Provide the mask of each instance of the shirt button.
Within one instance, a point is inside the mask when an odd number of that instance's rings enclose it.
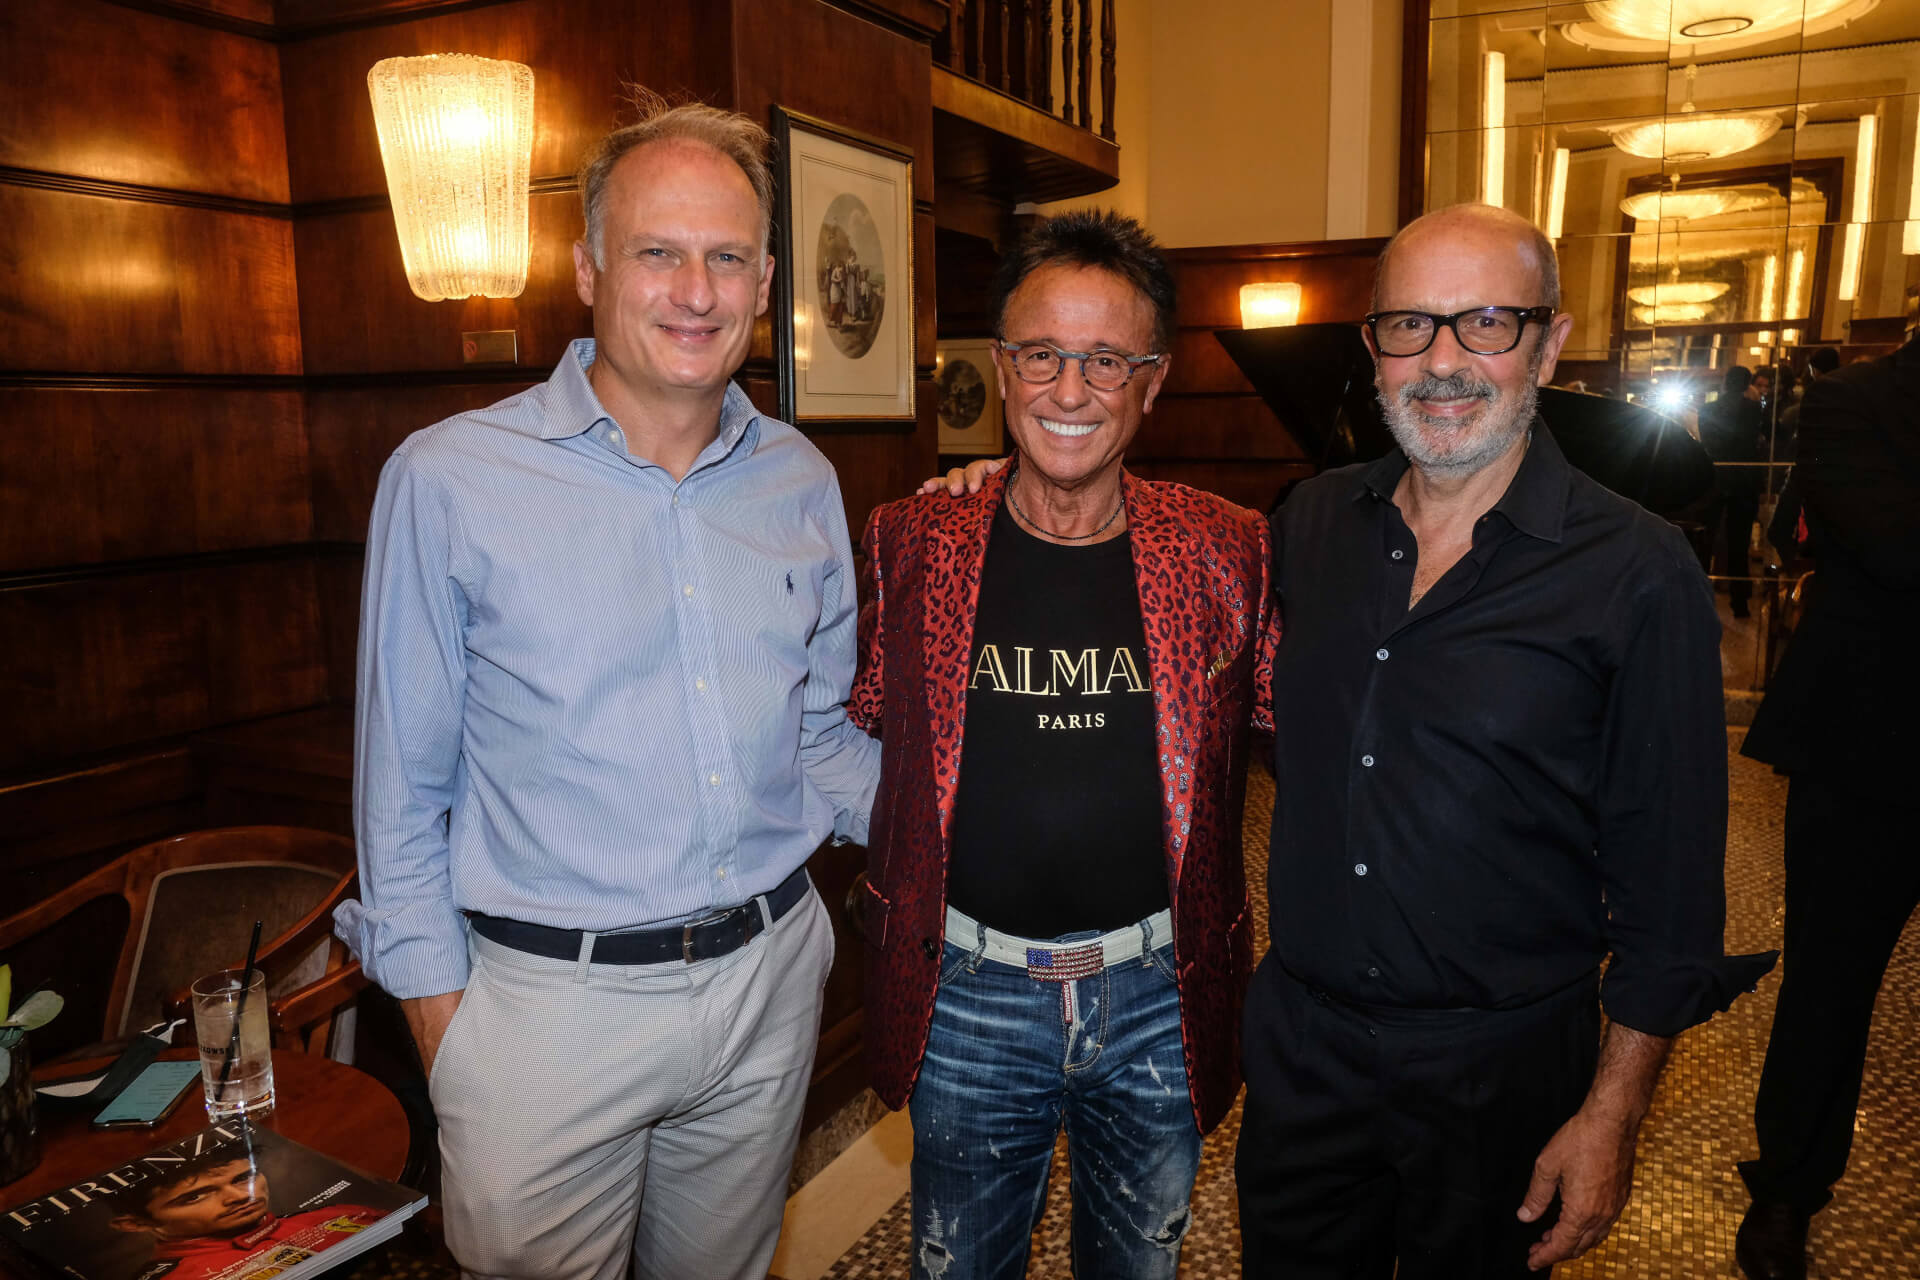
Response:
[[[707,686],[704,678],[696,678],[694,684],[697,691],[705,691]]]
[[[1367,864],[1359,863],[1354,865],[1354,871],[1357,876],[1364,877],[1368,872]]]
[[[680,496],[676,493],[672,498],[672,505],[677,508],[680,504]]]
[[[1391,553],[1391,558],[1396,561],[1403,559],[1405,553],[1400,549],[1394,549]]]
[[[1373,755],[1362,755],[1361,762],[1364,767],[1370,768],[1374,766],[1375,761]]]
[[[718,879],[724,880],[726,877],[726,873],[725,869],[719,869],[716,874]]]
[[[1378,978],[1380,975],[1380,971],[1377,966],[1369,966],[1366,972],[1369,978]]]
[[[692,584],[684,584],[682,590],[684,597],[692,598],[694,592],[694,588]]]
[[[721,781],[720,776],[716,773],[710,773],[708,780],[711,786],[718,787]]]
[[[1377,650],[1375,655],[1378,660],[1383,661],[1387,660],[1389,656],[1389,651],[1385,648],[1381,648]]]

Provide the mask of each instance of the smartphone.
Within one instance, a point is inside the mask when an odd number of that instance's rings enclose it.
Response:
[[[151,1063],[112,1100],[91,1122],[94,1128],[153,1127],[165,1120],[179,1104],[202,1074],[198,1059],[190,1061],[158,1061]]]

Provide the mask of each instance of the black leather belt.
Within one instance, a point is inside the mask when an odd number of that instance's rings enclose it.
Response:
[[[638,965],[678,961],[687,963],[729,955],[766,930],[758,898],[678,926],[596,935],[590,961],[597,964]],[[561,929],[469,912],[475,932],[496,943],[529,954],[570,961],[579,958],[583,931]],[[803,866],[764,896],[770,920],[777,922],[805,897],[811,885]]]

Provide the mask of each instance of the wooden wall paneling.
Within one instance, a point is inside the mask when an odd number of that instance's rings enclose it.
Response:
[[[188,748],[175,743],[106,762],[0,785],[0,879],[8,883],[7,909],[40,899],[81,877],[113,855],[169,834],[201,825],[200,778]]]
[[[278,55],[270,43],[95,0],[12,0],[0,8],[0,46],[17,51],[0,83],[0,165],[115,182],[283,204],[289,196]]]
[[[263,37],[270,33],[275,19],[274,0],[110,0],[121,7],[155,12],[224,29],[229,24],[259,29],[255,34]]]
[[[1235,459],[1286,460],[1304,459],[1305,455],[1259,396],[1210,395],[1188,396],[1162,394],[1128,449],[1128,458],[1173,458],[1193,460],[1230,460]]]
[[[1177,330],[1172,346],[1172,360],[1163,394],[1228,393],[1254,395],[1252,385],[1216,339],[1212,327]]]
[[[326,696],[326,677],[312,558],[304,556],[196,565],[0,590],[0,631],[8,650],[0,660],[0,692],[9,704],[10,733],[0,739],[0,771],[16,770],[316,704]]]
[[[517,298],[425,302],[412,293],[407,284],[391,213],[387,208],[336,212],[299,218],[294,227],[300,282],[300,320],[306,371],[310,376],[408,371],[447,371],[457,379],[462,368],[461,333],[475,330],[514,329],[518,335],[519,364],[539,379],[549,372],[570,340],[591,335],[590,313],[575,292],[571,246],[582,228],[576,194],[567,191],[535,194],[530,207],[530,259],[527,289]]]
[[[282,22],[320,21],[334,13],[373,24],[290,42],[281,48],[291,191],[296,204],[387,194],[366,84],[366,72],[382,57],[458,52],[523,62],[535,76],[535,133],[531,171],[534,179],[573,175],[585,148],[614,123],[623,84],[629,81],[706,101],[725,102],[729,13],[724,5],[695,0],[521,0],[394,22],[409,5],[282,1]]]
[[[351,706],[355,699],[359,614],[364,572],[364,550],[359,544],[322,546],[315,561],[317,597],[327,675],[326,698],[332,703]]]
[[[306,542],[311,536],[307,443],[298,391],[215,387],[168,389],[88,389],[0,387],[0,420],[8,423],[0,476],[0,573]]]
[[[283,219],[0,184],[0,294],[8,299],[4,367],[14,370],[115,374],[295,374],[300,370],[300,344],[294,278],[292,226]]]
[[[324,542],[364,542],[379,474],[395,448],[412,433],[454,415],[491,404],[517,393],[537,379],[524,382],[316,388],[306,394],[308,436],[311,442],[313,537]],[[544,381],[545,370],[528,371]]]

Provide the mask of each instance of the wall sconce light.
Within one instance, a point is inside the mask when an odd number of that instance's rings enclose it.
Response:
[[[1484,134],[1483,166],[1481,200],[1488,205],[1501,206],[1504,202],[1504,183],[1506,164],[1505,96],[1506,86],[1504,53],[1490,50],[1483,58],[1483,89],[1482,102]]]
[[[1858,134],[1853,175],[1853,200],[1850,220],[1846,227],[1837,297],[1844,301],[1855,301],[1858,295],[1866,229],[1873,216],[1873,181],[1877,127],[1877,116],[1863,114],[1858,121]]]
[[[1268,282],[1242,285],[1239,292],[1242,327],[1248,329],[1294,325],[1298,323],[1302,294],[1301,285],[1291,282]]]
[[[533,125],[533,74],[524,64],[462,54],[385,58],[369,69],[368,83],[392,208],[409,286],[418,297],[431,301],[479,296],[512,298],[524,290],[529,262],[528,192]]]
[[[1564,230],[1564,219],[1570,161],[1570,148],[1560,147],[1553,151],[1548,188],[1546,225],[1545,232],[1550,240],[1557,240],[1562,237]]]

